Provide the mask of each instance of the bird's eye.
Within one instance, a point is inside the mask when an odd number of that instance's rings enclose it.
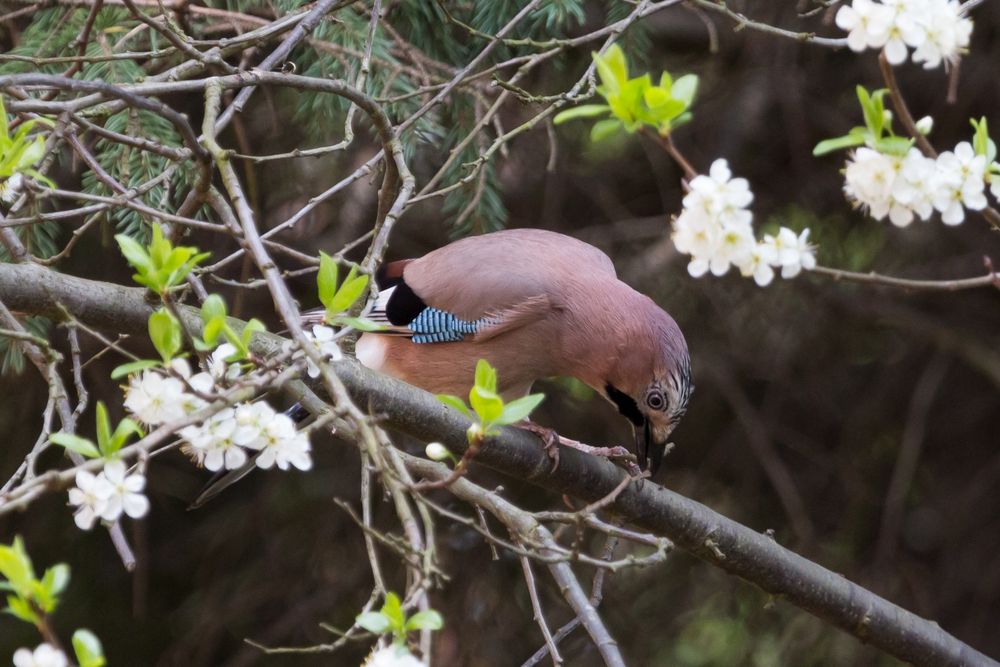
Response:
[[[666,408],[667,402],[663,392],[657,389],[651,389],[646,395],[645,401],[648,407],[654,410],[661,411]]]

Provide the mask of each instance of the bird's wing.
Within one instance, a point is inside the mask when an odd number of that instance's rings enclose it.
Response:
[[[438,343],[468,340],[482,342],[546,318],[561,306],[562,296],[571,286],[595,277],[616,279],[614,267],[607,255],[589,244],[558,233],[529,229],[518,229],[465,238],[418,258],[387,263],[379,271],[377,282],[382,292],[367,317],[386,328],[376,333],[411,337],[414,343]]]
[[[465,238],[414,260],[386,265],[385,276],[380,284],[387,292],[383,307],[374,309],[373,319],[383,317],[391,332],[400,333],[399,327],[409,328],[415,343],[452,342],[467,340],[482,342],[546,318],[559,309],[566,292],[582,282],[588,282],[595,277],[616,280],[615,270],[609,257],[593,246],[564,235],[541,230],[519,229]]]

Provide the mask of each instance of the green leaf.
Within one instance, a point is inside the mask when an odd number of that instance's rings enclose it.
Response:
[[[881,102],[881,98],[876,90],[876,95],[870,95],[866,89],[862,86],[858,85],[856,88],[856,93],[863,112],[867,128],[870,130],[876,139],[882,136],[884,121],[884,108]]]
[[[667,104],[672,99],[668,90],[657,86],[646,88],[643,92],[643,99],[649,108],[659,107]]]
[[[914,144],[915,140],[910,138],[893,136],[891,137],[884,137],[879,139],[874,142],[874,148],[880,152],[891,155],[904,156]]]
[[[693,74],[688,74],[678,78],[673,84],[671,90],[671,97],[683,103],[685,109],[691,106],[694,100],[697,91],[699,80],[698,76]]]
[[[322,251],[320,253],[320,267],[317,276],[317,283],[320,302],[329,310],[337,291],[338,275],[338,265],[334,259]]]
[[[150,315],[148,324],[149,334],[154,346],[160,354],[165,363],[169,362],[181,348],[182,342],[181,326],[175,317],[166,308],[162,308]]]
[[[386,330],[387,326],[380,324],[366,318],[354,317],[338,315],[333,317],[330,323],[340,326],[347,326],[360,331],[367,332],[374,332]]]
[[[440,630],[444,624],[442,616],[436,610],[425,610],[415,614],[407,620],[405,627],[406,631],[421,630]]]
[[[38,621],[38,617],[27,600],[15,595],[8,595],[7,598],[8,607],[7,611],[16,617],[29,623],[36,624]]]
[[[437,400],[447,406],[457,410],[470,419],[474,419],[475,415],[459,397],[452,395],[440,394],[435,396]]]
[[[335,314],[348,311],[351,307],[363,293],[368,285],[369,279],[367,275],[357,275],[357,266],[352,266],[348,275],[337,291],[327,308],[328,313]]]
[[[976,154],[986,156],[988,163],[992,163],[996,157],[997,153],[996,145],[989,136],[988,131],[988,124],[985,115],[978,122],[974,119],[969,119],[974,130],[973,147]]]
[[[470,403],[482,423],[487,424],[491,423],[497,420],[502,413],[504,405],[502,399],[494,392],[484,389],[477,385],[470,392]]]
[[[402,631],[405,625],[405,618],[400,599],[395,593],[389,592],[386,596],[381,612],[389,621],[394,630]]]
[[[504,425],[511,424],[521,421],[527,418],[531,413],[545,398],[545,394],[532,394],[507,403],[504,407],[501,415],[497,422]]]
[[[102,644],[96,635],[90,631],[85,629],[79,629],[72,635],[72,643],[79,667],[104,667],[106,660],[104,656]]]
[[[240,340],[243,345],[243,352],[240,358],[246,357],[248,352],[247,348],[254,334],[259,333],[266,332],[267,329],[263,322],[262,322],[256,318],[253,318],[248,321],[242,330]]]
[[[111,373],[111,378],[116,380],[140,371],[159,366],[160,362],[156,360],[139,360],[127,363],[115,367]]]
[[[48,594],[53,598],[57,597],[66,587],[70,579],[70,567],[66,564],[60,563],[47,569],[43,578],[42,584]]]
[[[88,458],[99,458],[101,453],[95,444],[88,439],[72,434],[59,432],[50,436],[50,441],[65,448]]]
[[[592,143],[597,143],[621,131],[623,127],[622,123],[617,119],[606,119],[596,122],[591,130],[590,139]]]
[[[202,332],[203,339],[207,349],[212,349],[217,345],[219,336],[223,334],[227,324],[224,316],[208,320],[203,327]]]
[[[17,535],[10,546],[0,544],[0,573],[10,584],[15,592],[25,595],[30,591],[31,584],[34,580],[34,571],[29,557],[24,547],[23,540]]]
[[[111,433],[110,422],[106,407],[102,401],[98,401],[96,405],[96,421],[97,443],[99,449],[106,457],[108,454],[108,448],[110,447]]]
[[[152,260],[144,247],[133,239],[123,234],[117,234],[115,238],[123,255],[131,266],[144,277],[153,272],[153,267]]]
[[[475,385],[490,392],[496,392],[497,388],[497,371],[484,359],[478,359],[475,371]]]
[[[357,625],[375,634],[383,634],[387,632],[391,629],[391,623],[389,618],[384,614],[380,612],[369,611],[358,615],[355,621]]]
[[[206,324],[220,318],[225,319],[227,312],[225,302],[221,296],[217,294],[211,294],[205,300],[201,307],[200,313],[202,321]]]
[[[592,54],[598,73],[604,86],[610,94],[616,93],[628,79],[627,63],[623,50],[615,43],[606,52],[603,56],[596,53]]]
[[[124,418],[119,423],[115,429],[110,441],[110,447],[104,453],[106,457],[112,456],[118,452],[132,434],[140,438],[144,437],[144,431],[136,422],[129,418]]]
[[[554,117],[553,122],[556,125],[572,120],[583,118],[590,118],[605,115],[610,112],[610,107],[605,104],[587,104],[565,110],[559,113]]]
[[[857,134],[850,134],[843,136],[829,139],[819,142],[814,148],[812,154],[817,157],[846,148],[862,145],[865,143],[865,137]]]

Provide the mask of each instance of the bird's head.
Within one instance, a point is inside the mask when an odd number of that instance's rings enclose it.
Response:
[[[670,435],[686,411],[689,399],[694,388],[691,377],[690,359],[686,342],[678,326],[669,315],[649,300],[649,312],[619,346],[617,359],[605,382],[603,393],[633,425],[636,443],[636,451],[641,467],[655,473],[661,461]]]

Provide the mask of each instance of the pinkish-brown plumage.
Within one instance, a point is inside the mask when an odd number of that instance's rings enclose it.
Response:
[[[537,379],[557,375],[577,377],[609,399],[649,439],[662,446],[685,409],[692,388],[686,341],[673,319],[650,299],[617,279],[611,260],[597,248],[571,237],[546,230],[509,230],[463,239],[416,259],[390,265],[385,314],[393,326],[393,334],[365,333],[357,343],[358,360],[368,366],[435,393],[466,394],[472,383],[477,359],[484,358],[497,368],[501,394],[508,399],[526,394]],[[450,313],[467,322],[480,322],[476,331],[457,342],[415,343],[406,334],[410,318],[425,306]]]

